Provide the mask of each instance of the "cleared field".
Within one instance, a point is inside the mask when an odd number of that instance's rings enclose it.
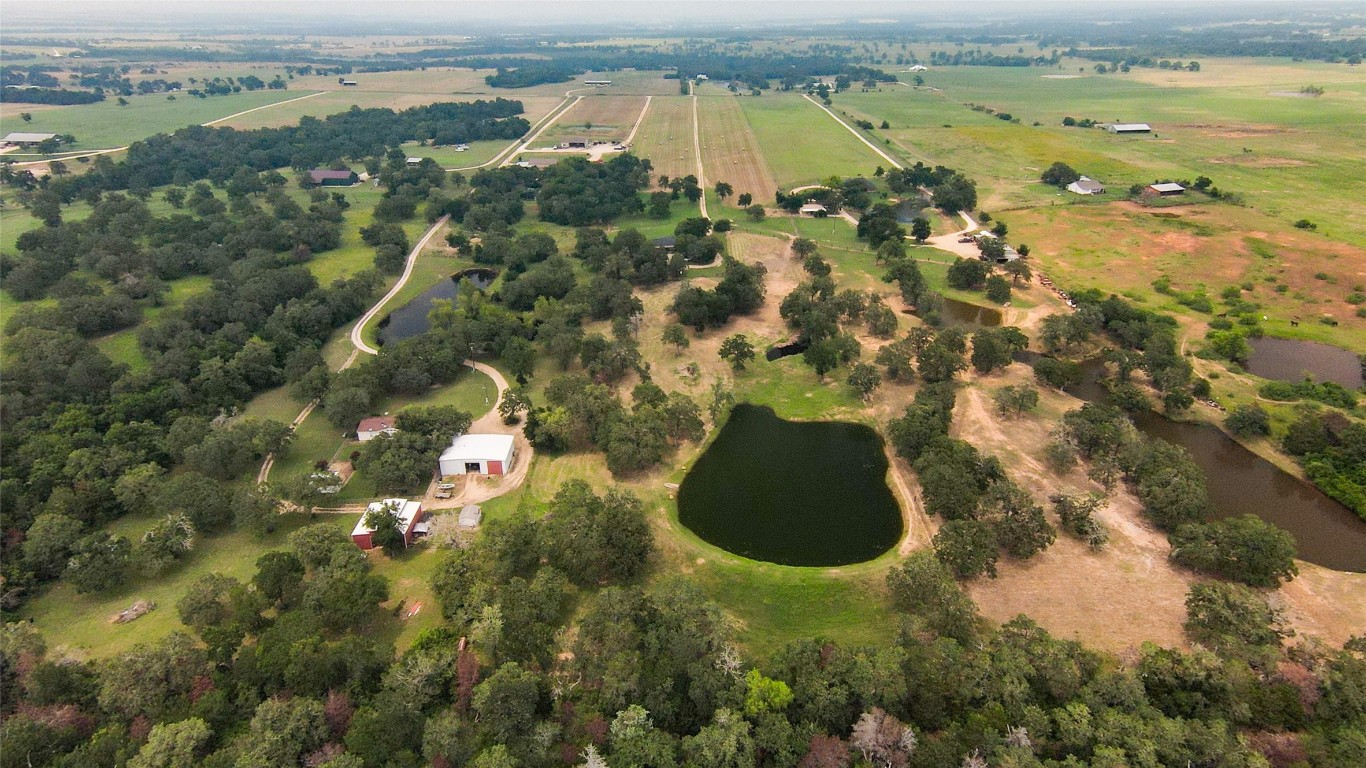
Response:
[[[689,97],[656,97],[636,137],[633,149],[634,153],[650,160],[657,175],[682,176],[696,173],[692,142],[692,107]]]
[[[185,126],[201,124],[239,112],[307,95],[307,90],[259,91],[199,99],[180,93],[173,102],[164,94],[127,97],[128,105],[120,107],[113,99],[94,104],[61,107],[42,111],[11,109],[7,107],[0,117],[0,134],[15,131],[49,132],[74,135],[77,142],[68,148],[79,150],[93,150],[122,146],[158,133],[174,131]],[[32,111],[33,120],[25,124],[18,118],[21,111]],[[18,161],[39,158],[15,154],[7,156]],[[304,100],[299,105],[306,105],[312,100]]]
[[[593,141],[624,141],[639,117],[646,103],[645,96],[619,96],[594,94],[581,99],[565,111],[555,124],[538,138],[536,145],[554,144],[570,136],[583,137]]]
[[[760,97],[741,97],[740,103],[775,180],[780,187],[789,188],[816,182],[834,176],[846,177],[860,175],[871,176],[878,165],[886,163],[844,128],[815,106],[798,95],[773,93]]]
[[[1354,170],[1366,163],[1366,82],[1343,65],[1211,59],[1198,73],[1168,73],[1161,78],[1181,81],[1181,86],[1151,83],[1150,72],[1062,79],[1044,77],[1039,69],[968,67],[933,70],[923,76],[936,90],[903,88],[835,96],[835,106],[861,118],[892,124],[888,134],[908,158],[960,168],[977,181],[983,205],[989,209],[1076,200],[1037,184],[1038,173],[1054,161],[1063,161],[1118,190],[1161,177],[1190,178],[1208,175],[1221,190],[1241,195],[1247,204],[1286,221],[1309,217],[1324,235],[1366,246],[1366,210],[1359,205],[1360,183]],[[1098,129],[1063,128],[1060,124],[1064,116],[1105,121],[1140,121],[1152,124],[1154,135],[1118,137]],[[965,106],[972,102],[1011,114],[1020,123],[1009,123]],[[1297,89],[1312,82],[1324,85],[1326,93],[1318,98],[1301,98]]]
[[[1184,292],[1202,289],[1216,302],[1224,287],[1249,285],[1243,298],[1258,303],[1267,319],[1261,323],[1269,334],[1322,341],[1366,353],[1366,318],[1357,317],[1347,297],[1366,282],[1366,254],[1359,248],[1271,221],[1254,210],[1230,205],[1205,205],[1149,210],[1126,202],[1105,205],[1038,207],[1009,213],[1010,236],[1032,244],[1032,257],[1053,280],[1067,290],[1093,287],[1129,296],[1159,310],[1189,319],[1191,336],[1200,337],[1211,315],[1194,312],[1152,288],[1152,282],[1163,276],[1170,278],[1173,290]],[[1327,315],[1339,324],[1333,327],[1317,321]],[[1294,317],[1302,318],[1298,326],[1289,325]]]
[[[346,111],[354,105],[363,108],[387,108],[399,110],[440,102],[462,102],[493,99],[503,94],[455,94],[439,92],[335,90],[335,81],[320,96],[293,104],[282,105],[278,109],[264,110],[225,121],[219,125],[243,129],[292,125],[305,116],[321,117]],[[563,99],[549,96],[503,96],[523,102],[523,117],[533,124],[555,107]]]
[[[777,187],[757,140],[736,98],[731,97],[701,98],[699,104],[701,150],[705,175],[709,183],[724,181],[731,184],[736,196],[749,192],[757,201],[766,201]]]

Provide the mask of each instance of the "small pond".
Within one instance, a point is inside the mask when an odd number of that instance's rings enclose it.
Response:
[[[1299,558],[1334,570],[1366,572],[1366,524],[1345,506],[1242,446],[1212,425],[1173,421],[1152,410],[1130,415],[1137,428],[1144,434],[1185,448],[1204,472],[1216,519],[1251,514],[1289,531],[1296,538]],[[1109,403],[1109,394],[1097,380],[1105,375],[1104,363],[1094,360],[1083,364],[1086,382],[1073,393],[1090,402]]]
[[[766,360],[771,362],[785,357],[802,354],[808,349],[809,345],[806,341],[796,340],[784,344],[771,346],[766,350],[765,355]]]
[[[468,281],[480,290],[486,289],[493,281],[497,274],[494,270],[477,268],[462,271],[439,283],[388,315],[380,321],[378,328],[378,340],[381,345],[399,341],[419,335],[429,329],[428,315],[435,300],[453,300],[458,294],[461,282]]]
[[[785,565],[828,567],[868,561],[894,547],[904,530],[900,508],[885,480],[888,468],[881,437],[869,426],[840,422],[792,422],[781,419],[768,407],[740,404],[733,409],[725,426],[685,477],[677,494],[680,522],[704,540],[723,549],[748,558]]]
[[[1002,321],[1002,313],[997,309],[970,303],[950,298],[944,297],[942,301],[941,318],[945,325],[971,326],[978,327],[999,327]]]
[[[1343,348],[1311,341],[1269,337],[1248,339],[1253,351],[1246,366],[1249,372],[1267,379],[1298,382],[1307,375],[1320,382],[1331,381],[1353,390],[1363,386],[1362,360],[1355,354]]]

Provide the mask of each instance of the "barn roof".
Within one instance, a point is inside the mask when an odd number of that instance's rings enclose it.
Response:
[[[3,142],[18,143],[39,142],[56,137],[56,134],[50,133],[22,132],[12,132],[4,137]]]
[[[388,506],[399,515],[399,529],[406,533],[422,512],[421,502],[399,498],[391,498],[369,504],[366,511],[357,523],[351,535],[355,536],[374,532],[374,529],[366,525],[365,521],[370,511],[379,511]]]
[[[439,458],[443,461],[462,461],[503,460],[512,452],[514,438],[510,435],[488,434],[467,434],[456,437]]]
[[[396,418],[392,416],[378,416],[365,418],[358,424],[356,432],[376,432],[394,428],[396,423]]]

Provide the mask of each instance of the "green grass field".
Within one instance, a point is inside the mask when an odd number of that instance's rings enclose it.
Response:
[[[74,135],[77,142],[67,148],[74,150],[93,150],[124,146],[153,135],[215,120],[247,110],[307,95],[308,91],[291,90],[281,91],[262,90],[200,99],[181,93],[171,102],[165,93],[127,97],[128,105],[120,107],[113,98],[96,104],[69,106],[33,112],[31,123],[19,120],[20,109],[7,109],[0,119],[0,134],[15,131],[49,132]],[[6,156],[18,160],[41,159],[41,156],[22,156],[15,154]]]
[[[818,182],[833,176],[846,177],[860,175],[871,176],[878,165],[887,163],[816,106],[795,93],[768,92],[763,97],[741,97],[740,103],[778,185],[785,189]]]

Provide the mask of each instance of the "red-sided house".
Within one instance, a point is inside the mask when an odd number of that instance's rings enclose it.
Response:
[[[366,519],[371,511],[382,511],[386,506],[399,516],[399,528],[404,537],[405,547],[412,546],[416,533],[416,529],[422,517],[423,510],[420,502],[397,498],[393,498],[371,503],[353,530],[352,537],[354,543],[363,550],[368,550],[374,547],[372,536],[375,530],[366,524]]]

